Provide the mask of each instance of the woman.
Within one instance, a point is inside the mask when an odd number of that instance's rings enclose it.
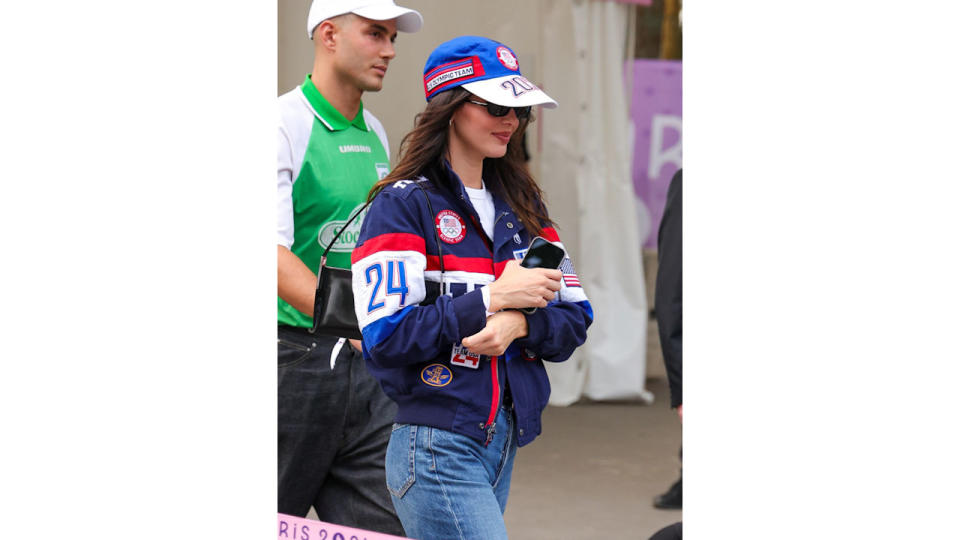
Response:
[[[503,518],[516,448],[532,441],[540,432],[540,415],[549,398],[549,384],[542,361],[564,362],[585,339],[593,314],[568,258],[559,269],[521,268],[518,263],[534,236],[560,243],[542,201],[542,193],[523,165],[522,137],[533,105],[556,106],[555,102],[521,75],[516,57],[508,47],[483,37],[463,36],[440,45],[429,57],[423,73],[427,105],[402,143],[399,165],[370,191],[371,204],[352,255],[355,305],[363,336],[363,352],[370,371],[399,409],[386,456],[387,486],[407,535],[416,538],[507,538]]]

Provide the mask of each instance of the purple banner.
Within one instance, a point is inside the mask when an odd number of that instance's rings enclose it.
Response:
[[[655,248],[657,243],[657,232],[662,215],[669,183],[673,175],[682,165],[682,62],[673,60],[635,59],[632,66],[633,71],[631,115],[636,133],[632,174],[637,201],[642,248]]]

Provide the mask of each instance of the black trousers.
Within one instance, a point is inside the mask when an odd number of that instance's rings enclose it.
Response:
[[[321,521],[401,536],[404,532],[393,507],[385,482],[385,454],[397,408],[367,371],[361,353],[353,349],[347,341],[332,337],[309,334],[305,329],[279,325],[278,330],[278,512],[304,517],[313,505]]]

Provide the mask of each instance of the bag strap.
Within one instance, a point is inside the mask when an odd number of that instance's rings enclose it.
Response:
[[[369,200],[365,205],[352,216],[334,237],[323,252],[317,274],[317,290],[319,290],[320,284],[320,275],[326,265],[327,254],[341,234],[345,231],[356,217],[363,213],[376,197],[376,194],[373,199]],[[443,279],[445,271],[442,249],[442,245],[436,227],[434,227],[435,238],[437,246],[441,274],[440,279],[440,294],[444,294]],[[414,181],[414,184],[423,194],[427,204],[428,210],[431,216],[435,215],[429,197],[426,192],[420,184],[426,179]]]
[[[336,242],[339,237],[349,226],[356,217],[363,213],[364,210],[372,203],[373,199],[371,199],[359,210],[352,216],[349,219],[346,223],[334,237],[324,251],[321,257],[321,267],[325,265],[328,252]]]
[[[441,295],[442,293],[443,278],[444,270],[444,266],[442,250],[442,245],[437,231],[437,227],[434,226],[433,229],[437,246],[441,275]],[[420,191],[423,194],[426,201],[429,213],[431,217],[435,216],[429,197],[425,189],[420,185],[421,181],[416,181],[415,185]]]
[[[326,258],[329,251],[336,242],[340,235],[349,227],[350,223],[365,210],[373,201],[376,197],[376,194],[373,199],[364,204],[364,206],[353,215],[349,219],[346,223],[334,237],[325,249],[321,257],[321,265],[325,265]],[[436,227],[434,227],[435,238],[437,246],[441,273],[441,286],[442,284],[442,278],[445,271],[442,253],[442,245]],[[426,192],[420,184],[423,180],[418,180],[413,183],[424,196],[430,215],[433,216],[434,212],[429,197]]]

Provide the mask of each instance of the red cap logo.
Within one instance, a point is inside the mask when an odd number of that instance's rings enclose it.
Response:
[[[506,46],[499,46],[496,51],[497,57],[501,64],[511,70],[516,71],[519,69],[519,64],[517,59],[511,51]]]

